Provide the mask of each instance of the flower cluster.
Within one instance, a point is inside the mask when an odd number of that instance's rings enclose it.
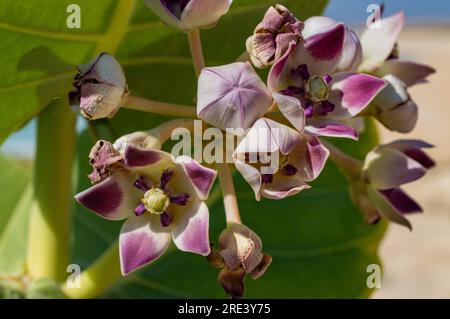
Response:
[[[297,195],[310,187],[309,183],[319,177],[329,158],[335,161],[349,178],[351,199],[371,224],[382,218],[411,227],[404,214],[422,211],[420,207],[400,189],[400,185],[419,179],[435,163],[422,149],[432,146],[422,141],[402,140],[379,146],[367,154],[364,163],[352,158],[354,165],[347,165],[343,156],[324,137],[358,139],[360,132],[353,124],[357,120],[372,117],[389,129],[405,133],[413,129],[417,120],[417,107],[406,90],[409,86],[423,82],[434,70],[427,66],[399,59],[397,39],[404,22],[403,12],[381,20],[381,29],[368,29],[360,38],[343,23],[324,17],[312,17],[302,22],[284,6],[271,6],[246,43],[248,61],[204,68],[199,72],[197,98],[197,117],[213,127],[223,130],[233,129],[245,132],[231,155],[232,162],[224,165],[232,164],[248,183],[254,192],[256,200],[266,199],[277,200]],[[229,216],[239,214],[233,187],[226,182],[222,183],[228,227],[219,237],[219,249],[209,249],[209,212],[205,202],[216,178],[216,170],[203,166],[188,156],[174,157],[160,149],[166,139],[144,132],[138,132],[120,138],[114,144],[102,140],[95,145],[89,157],[94,171],[88,176],[95,185],[75,197],[80,203],[108,220],[125,220],[119,237],[122,273],[126,275],[154,261],[166,251],[172,239],[178,249],[206,256],[213,266],[222,269],[217,280],[231,297],[241,297],[244,292],[244,278],[247,274],[256,279],[270,266],[271,256],[262,253],[262,242],[259,236],[240,222],[240,217],[229,220]],[[87,65],[81,66],[74,83],[75,89],[70,95],[72,103],[88,119],[111,117],[117,112],[128,91],[124,74],[118,62],[109,54],[103,54]],[[146,0],[147,5],[165,22],[184,31],[213,26],[230,7],[232,1],[218,0]],[[270,68],[267,82],[260,78],[254,68]],[[229,207],[230,196],[236,203]],[[218,163],[217,170],[225,169]]]

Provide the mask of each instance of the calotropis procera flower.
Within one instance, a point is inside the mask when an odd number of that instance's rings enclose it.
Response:
[[[236,168],[253,189],[256,199],[260,200],[261,196],[270,199],[280,199],[294,195],[310,187],[307,182],[312,181],[321,173],[329,154],[328,150],[321,144],[318,138],[304,135],[289,127],[269,119],[263,118],[255,123],[237,147],[233,155]]]
[[[252,279],[256,279],[262,276],[271,263],[272,257],[262,252],[262,242],[259,236],[246,226],[241,224],[231,224],[220,234],[219,241],[219,251],[213,250],[207,259],[216,267],[222,269],[218,277],[218,281],[228,295],[234,298],[242,298],[245,289],[244,280],[246,275],[250,275]]]
[[[399,59],[399,56],[397,44],[398,38],[405,22],[405,17],[403,11],[392,16],[379,20],[380,27],[368,28],[361,37],[361,42],[363,49],[363,61],[359,69],[362,72],[373,74],[382,77],[388,74],[392,74],[404,82],[408,86],[423,82],[430,75],[436,71],[429,66],[414,62]]]
[[[158,258],[167,250],[172,238],[178,249],[206,256],[210,253],[210,249],[208,233],[209,225],[209,212],[205,202],[216,177],[216,172],[202,166],[187,156],[181,156],[175,159],[169,154],[159,150],[141,148],[132,144],[128,144],[123,154],[122,170],[113,174],[99,183],[76,196],[77,201],[107,220],[126,220],[122,227],[120,237],[120,257],[122,274],[126,275],[152,262]]]
[[[208,28],[212,27],[217,23],[221,16],[225,15],[228,11],[232,3],[232,0],[145,0],[145,2],[154,12],[157,16],[169,25],[177,27],[183,31],[187,31],[199,28]]]
[[[301,33],[303,28],[303,23],[296,18],[288,9],[279,4],[269,8],[263,19],[254,30],[254,34],[247,39],[246,46],[252,62],[257,68],[264,68],[271,65],[277,60],[283,56],[292,41],[296,43],[302,39]]]
[[[418,108],[415,102],[413,101],[408,93],[406,84],[393,75],[387,75],[382,78],[389,84],[376,96],[367,112],[377,118],[379,122],[383,124],[388,129],[402,133],[408,133],[412,131],[417,123],[418,115]]]
[[[71,106],[76,112],[80,112],[86,118],[92,120],[113,117],[119,109],[121,100],[127,93],[127,86],[125,76],[122,68],[116,59],[112,56],[106,53],[102,53],[91,62],[77,67],[78,73],[74,80],[74,90],[69,93],[69,101]]]
[[[344,123],[344,121],[358,115],[375,97],[387,85],[384,81],[370,75],[346,72],[337,72],[343,53],[346,28],[343,23],[338,23],[332,28],[320,33],[305,37],[305,41],[296,45],[292,43],[285,55],[272,66],[268,80],[268,85],[272,92],[278,93],[296,98],[289,103],[277,103],[280,110],[295,128],[301,120],[303,112],[306,119],[305,133],[310,135],[344,137],[358,139],[358,132]],[[305,29],[309,29],[308,22],[305,22]],[[303,111],[294,111],[299,109]],[[277,96],[273,97],[277,100]]]
[[[377,212],[381,216],[391,221],[405,226],[411,229],[411,224],[405,217],[405,215],[422,212],[422,208],[399,187],[402,185],[417,180],[424,176],[428,169],[433,167],[435,163],[422,149],[433,147],[429,144],[418,140],[399,140],[391,143],[379,146],[370,152],[366,157],[362,171],[362,181],[365,185],[365,189],[359,185],[359,194],[354,193],[353,197],[356,202],[373,221],[375,221]]]
[[[198,81],[198,90],[197,113],[199,118],[212,125],[224,130],[228,128],[239,128],[246,129],[250,127],[255,121],[263,116],[272,104],[272,97],[270,92],[266,86],[248,62],[239,62],[216,67],[203,68]]]

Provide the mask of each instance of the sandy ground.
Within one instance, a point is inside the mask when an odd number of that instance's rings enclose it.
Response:
[[[405,190],[422,204],[426,213],[411,217],[414,229],[412,233],[402,227],[391,225],[381,246],[380,254],[384,264],[384,277],[380,289],[374,293],[373,298],[450,298],[450,124],[450,25],[437,27],[411,27],[405,29],[399,42],[402,57],[416,60],[430,65],[437,69],[437,73],[428,79],[430,83],[411,88],[411,95],[420,107],[419,121],[416,129],[406,137],[423,139],[437,146],[430,152],[439,164],[424,179],[406,186]],[[395,134],[381,128],[382,140],[387,142],[397,138],[405,138],[405,135]]]

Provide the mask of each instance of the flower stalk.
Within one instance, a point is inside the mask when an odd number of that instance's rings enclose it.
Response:
[[[70,253],[70,214],[72,203],[71,197],[72,191],[72,169],[75,151],[75,141],[76,137],[75,126],[75,116],[72,112],[68,112],[65,105],[60,101],[55,101],[38,116],[37,133],[37,149],[34,172],[34,202],[30,218],[28,245],[27,267],[30,275],[33,279],[48,278],[60,281],[66,277],[66,268],[69,263]]]
[[[190,30],[187,34],[188,39],[195,70],[197,77],[200,75],[201,71],[205,66],[205,62],[203,53],[202,48],[202,46],[199,29]]]
[[[88,268],[80,274],[78,279],[79,285],[78,287],[74,286],[70,287],[66,284],[63,285],[62,290],[67,297],[73,299],[84,299],[95,298],[99,296],[115,282],[122,277],[121,275],[119,253],[119,244],[117,240],[111,245],[109,249]]]
[[[321,142],[330,152],[330,158],[342,171],[346,177],[350,181],[360,179],[363,162],[354,158],[351,156],[345,153],[331,143],[322,139]]]
[[[227,225],[237,224],[241,224],[241,221],[238,204],[232,177],[229,167],[226,163],[216,163],[216,169],[218,173],[221,188],[223,197],[223,201],[225,210],[226,218]]]
[[[126,108],[145,112],[178,117],[195,118],[197,117],[196,113],[196,109],[193,107],[168,103],[149,100],[142,98],[136,97],[131,95],[127,95],[122,99],[121,103],[122,107]]]

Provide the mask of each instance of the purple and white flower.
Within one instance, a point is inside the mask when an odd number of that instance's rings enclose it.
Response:
[[[395,76],[405,83],[408,87],[425,81],[427,77],[436,72],[433,68],[423,64],[399,59],[397,41],[405,23],[405,16],[403,11],[394,15],[380,20],[380,28],[367,28],[361,37],[361,42],[363,49],[363,60],[359,70],[362,72],[373,74],[380,77],[390,74]]]
[[[321,173],[330,152],[322,145],[317,137],[306,136],[287,126],[266,118],[262,118],[255,123],[237,147],[233,155],[236,168],[253,189],[256,199],[260,200],[261,196],[270,199],[281,199],[293,195],[311,187],[306,183],[314,180]]]
[[[154,261],[164,253],[172,240],[180,250],[207,256],[210,252],[208,231],[209,227],[209,212],[205,202],[216,177],[216,172],[199,164],[189,157],[181,156],[175,159],[169,154],[163,151],[139,147],[133,144],[127,144],[122,156],[121,170],[112,174],[104,180],[76,196],[77,201],[103,218],[110,220],[126,220],[122,227],[120,237],[120,257],[122,274],[126,275]]]
[[[227,13],[232,3],[232,0],[145,0],[146,5],[151,8],[157,16],[169,25],[177,27],[184,31],[200,28],[209,28],[214,26],[222,16]]]
[[[102,53],[92,61],[86,64],[77,67],[78,71],[73,83],[75,89],[69,93],[69,101],[73,110],[80,113],[89,120],[94,120],[104,118],[110,118],[114,116],[120,108],[120,103],[128,91],[125,76],[122,68],[116,59],[112,56],[106,53]]]
[[[389,220],[407,227],[411,229],[411,224],[405,217],[405,215],[422,212],[422,208],[400,188],[401,185],[412,182],[419,179],[424,176],[427,170],[435,166],[435,162],[422,150],[433,146],[420,140],[399,140],[394,142],[376,147],[366,157],[362,171],[362,181],[366,184],[365,191],[360,192],[357,203],[364,204],[362,208],[366,214],[371,216],[373,222],[377,220],[376,215],[384,217]],[[370,204],[365,200],[362,198],[367,198],[370,202]],[[368,210],[373,210],[369,214]]]
[[[277,103],[280,110],[295,128],[301,120],[302,114],[306,117],[305,133],[315,136],[321,136],[344,137],[358,140],[358,132],[353,128],[345,124],[346,120],[354,117],[363,111],[375,97],[386,85],[385,81],[370,75],[348,72],[339,72],[339,66],[343,58],[345,40],[349,30],[342,23],[338,23],[322,32],[317,33],[313,32],[322,28],[315,28],[318,19],[313,19],[305,22],[304,42],[297,44],[292,43],[285,55],[272,66],[268,80],[268,86],[271,91],[279,94],[274,96],[276,102],[280,95],[286,95],[296,98],[290,103]],[[353,64],[349,61],[344,64]],[[351,60],[350,57],[343,60]]]

